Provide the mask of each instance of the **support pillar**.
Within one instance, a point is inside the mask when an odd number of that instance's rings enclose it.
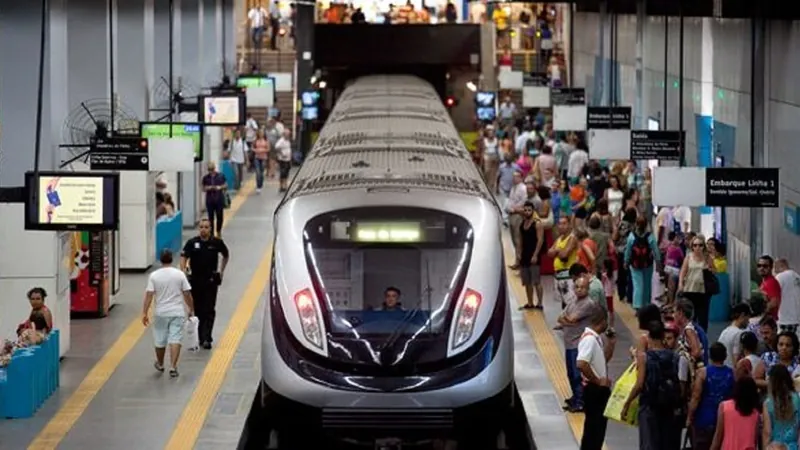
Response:
[[[295,102],[299,102],[303,91],[311,89],[311,78],[313,74],[314,67],[313,60],[315,56],[313,52],[314,40],[315,3],[311,2],[296,2],[296,30],[295,34],[296,58],[296,73],[295,84],[296,88],[295,93],[296,97]],[[311,142],[311,130],[303,121],[298,134],[299,149],[304,156],[310,148]]]
[[[202,13],[201,17],[200,40],[203,50],[201,54],[203,58],[202,62],[204,78],[204,82],[206,86],[220,82],[224,73],[234,68],[232,65],[229,67],[224,66],[222,59],[221,42],[218,46],[217,40],[217,29],[219,25],[217,21],[217,0],[200,0]],[[229,77],[233,78],[234,73],[228,73]]]
[[[752,23],[751,62],[751,113],[752,121],[750,142],[751,146],[751,166],[756,167],[769,167],[769,158],[764,143],[768,135],[766,118],[769,101],[768,97],[769,93],[766,89],[768,83],[766,65],[768,65],[767,55],[769,51],[767,44],[767,22],[762,18],[757,17],[750,19]],[[751,260],[756,261],[762,254],[768,254],[772,251],[773,215],[771,211],[760,208],[752,208],[750,213],[751,221]]]
[[[635,51],[635,81],[636,95],[634,107],[634,129],[646,129],[647,121],[647,114],[644,102],[644,37],[645,24],[647,20],[646,11],[646,2],[642,0],[637,1],[635,40],[636,38]]]
[[[702,18],[701,60],[701,114],[696,118],[697,142],[698,153],[697,158],[697,165],[703,167],[714,167],[715,153],[713,146],[713,132],[714,90],[714,46],[713,33],[714,19]],[[699,229],[704,236],[715,236],[714,208],[701,207]],[[692,224],[695,230],[698,224]]]
[[[0,6],[0,71],[0,121],[3,129],[0,135],[0,188],[18,187],[24,185],[24,172],[34,169],[34,144],[37,101],[42,6],[40,2],[3,2]],[[70,306],[69,277],[72,266],[63,263],[69,256],[68,233],[24,231],[24,205],[20,203],[0,203],[0,227],[3,231],[0,241],[0,295],[0,336],[12,336],[18,323],[26,319],[30,311],[25,299],[27,291],[33,287],[42,287],[49,293],[47,303],[53,314],[56,327],[63,331],[60,351],[62,355],[69,349]],[[46,25],[46,54],[43,90],[43,113],[40,156],[40,171],[57,169],[59,158],[56,146],[60,143],[61,127],[66,116],[67,64],[66,8],[64,0],[51,0]]]
[[[114,61],[116,68],[115,80],[117,85],[116,92],[121,107],[117,115],[119,129],[124,130],[132,128],[135,121],[124,116],[128,111],[136,116],[132,119],[144,120],[147,118],[148,99],[148,70],[152,65],[148,63],[148,57],[152,57],[152,37],[150,37],[151,45],[147,46],[146,19],[152,11],[152,3],[148,12],[147,0],[117,0],[117,23],[114,28],[116,36]],[[124,270],[145,270],[156,261],[155,246],[155,173],[125,171],[121,173],[120,218],[120,268]]]

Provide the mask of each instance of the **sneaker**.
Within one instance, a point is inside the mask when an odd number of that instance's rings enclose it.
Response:
[[[164,370],[164,366],[160,364],[156,361],[155,363],[154,361],[154,366],[155,370],[161,373],[163,373],[165,369]]]
[[[169,372],[169,376],[172,378],[175,378],[179,376],[179,374],[176,368],[171,368]]]
[[[262,190],[263,189],[259,188],[257,190],[256,188],[256,192],[259,196],[261,194]]]
[[[201,347],[207,350],[210,350],[212,347],[212,343],[207,341],[205,342],[203,342],[201,346],[203,346]]]

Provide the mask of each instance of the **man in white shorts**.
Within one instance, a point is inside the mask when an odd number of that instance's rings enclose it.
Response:
[[[164,363],[166,348],[169,344],[171,367],[169,373],[172,378],[179,376],[177,368],[187,316],[187,309],[189,317],[194,315],[194,308],[190,284],[184,272],[172,266],[173,262],[173,255],[170,250],[164,249],[160,256],[161,267],[150,274],[147,284],[143,308],[142,324],[146,327],[150,325],[149,313],[150,307],[154,302],[153,323],[153,332],[156,356],[155,369],[159,372],[164,372]]]

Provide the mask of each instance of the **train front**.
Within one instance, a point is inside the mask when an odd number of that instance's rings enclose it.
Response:
[[[283,207],[276,218],[277,233],[263,343],[263,389],[294,422],[300,416],[331,434],[357,439],[373,439],[396,435],[418,440],[434,434],[466,435],[477,426],[486,430],[498,416],[498,408],[507,408],[512,399],[513,349],[497,209],[484,199],[444,193],[361,195],[355,204],[349,194],[326,195],[324,200],[298,198]],[[424,204],[408,206],[413,197]]]

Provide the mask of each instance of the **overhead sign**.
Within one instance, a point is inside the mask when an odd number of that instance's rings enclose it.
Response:
[[[679,161],[682,153],[685,140],[685,132],[681,131],[663,131],[635,130],[631,132],[630,159],[635,160]]]
[[[544,72],[532,72],[523,74],[523,86],[547,86],[549,82],[549,77],[548,73]]]
[[[729,167],[727,168],[706,168],[706,206],[717,207],[779,207],[779,168],[735,168]]]
[[[554,105],[584,105],[586,102],[585,88],[553,88],[551,91],[551,103]]]
[[[606,129],[623,130],[631,128],[632,118],[632,107],[587,107],[587,129]]]
[[[126,137],[124,138],[113,138],[99,139],[91,144],[89,153],[91,170],[124,171],[149,171],[149,149],[148,140],[140,137]]]

